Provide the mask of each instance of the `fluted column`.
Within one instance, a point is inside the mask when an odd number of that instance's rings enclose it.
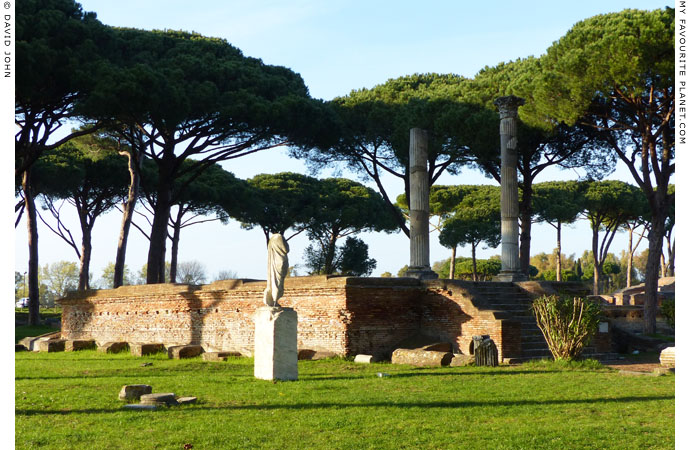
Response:
[[[410,167],[409,171],[410,183],[410,261],[407,276],[423,279],[433,279],[439,276],[430,269],[429,242],[429,189],[427,164],[428,158],[428,139],[426,131],[419,128],[411,128],[410,133]]]
[[[519,250],[519,239],[518,216],[519,212],[517,168],[517,115],[518,107],[524,104],[524,99],[514,96],[498,97],[493,103],[498,107],[500,116],[501,173],[501,243],[502,247],[501,260],[501,271],[495,279],[497,281],[518,281],[525,280],[526,276],[520,271]]]

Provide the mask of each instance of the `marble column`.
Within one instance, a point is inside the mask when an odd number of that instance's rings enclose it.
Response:
[[[410,206],[410,261],[406,276],[422,279],[432,279],[439,278],[437,274],[430,269],[429,243],[429,188],[427,164],[428,160],[428,137],[426,131],[419,128],[411,128],[410,133],[410,153],[409,158],[410,196],[409,200]]]
[[[520,271],[519,251],[519,238],[518,215],[519,210],[518,195],[517,160],[517,121],[518,107],[525,103],[524,99],[512,95],[498,98],[493,103],[498,107],[500,116],[501,173],[501,272],[495,277],[493,281],[522,281],[528,278]]]

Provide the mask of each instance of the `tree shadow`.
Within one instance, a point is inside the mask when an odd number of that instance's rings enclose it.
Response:
[[[425,409],[432,408],[453,409],[464,408],[468,409],[494,407],[520,407],[541,406],[539,407],[570,405],[590,405],[610,403],[627,403],[675,400],[675,396],[660,396],[622,397],[604,397],[588,399],[521,400],[497,401],[451,401],[429,402],[379,402],[357,403],[313,403],[252,405],[222,406],[214,407],[201,404],[185,406],[181,408],[189,408],[190,412],[202,410],[215,411],[244,411],[299,410],[365,408],[394,408],[398,409],[419,408]],[[114,409],[108,408],[89,408],[76,410],[15,409],[15,414],[20,416],[116,413],[123,412],[121,408]],[[161,411],[178,411],[177,407],[167,409],[162,407]]]

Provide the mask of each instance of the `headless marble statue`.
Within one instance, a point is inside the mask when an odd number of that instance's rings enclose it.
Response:
[[[268,263],[267,286],[264,292],[264,303],[268,306],[275,307],[279,307],[278,300],[283,295],[285,278],[288,272],[288,258],[289,246],[284,237],[280,234],[272,234],[268,243]]]

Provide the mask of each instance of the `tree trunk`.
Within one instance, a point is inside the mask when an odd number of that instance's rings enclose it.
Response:
[[[561,270],[562,272],[561,249],[561,222],[558,220],[556,229],[557,231],[557,249],[556,272],[556,282],[562,282],[562,277]]]
[[[672,246],[671,244],[670,237],[669,239],[669,243],[668,247],[669,257],[668,269],[667,272],[668,276],[673,277],[675,276],[675,238],[673,241]]]
[[[38,248],[38,239],[36,207],[31,185],[31,169],[30,167],[24,171],[22,178],[22,188],[25,200],[26,219],[27,223],[29,253],[28,270],[28,285],[29,307],[28,325],[38,325],[40,317],[39,314],[39,290],[38,273],[39,269]]]
[[[91,234],[92,228],[82,221],[82,240],[80,264],[78,290],[82,291],[90,289],[89,282],[89,277],[90,261],[92,250],[92,238]]]
[[[155,208],[150,238],[150,243],[147,261],[147,284],[165,283],[165,248],[168,235],[167,230],[171,207],[172,185],[174,179],[172,170],[166,170],[162,162],[159,166],[159,181]]]
[[[667,276],[666,273],[666,265],[665,256],[662,248],[662,251],[660,253],[660,276],[663,278]]]
[[[643,330],[644,334],[654,334],[656,330],[657,295],[660,258],[662,251],[664,235],[664,230],[665,214],[660,214],[655,210],[652,219],[651,228],[649,232],[649,254],[646,266],[645,283],[644,325]]]
[[[123,212],[115,262],[113,286],[115,288],[122,286],[124,282],[124,274],[127,244],[129,232],[139,191],[139,170],[141,166],[141,158],[138,151],[133,150],[133,154],[129,152],[122,152],[128,159],[128,166],[130,177],[130,182],[127,199],[123,206]]]
[[[519,251],[520,269],[525,276],[529,277],[530,256],[531,236],[532,214],[532,198],[533,196],[532,181],[528,168],[526,171],[522,171],[523,175],[522,192],[522,199],[519,203],[520,231],[519,242],[520,240]]]
[[[592,243],[592,250],[594,263],[593,266],[593,295],[599,295],[600,264],[598,252],[598,226],[593,225],[592,228],[593,232]]]
[[[324,274],[328,275],[333,273],[335,269],[333,266],[333,263],[335,256],[337,233],[334,229],[330,236],[327,244],[323,270]]]
[[[457,246],[453,246],[452,249],[449,272],[449,279],[455,279],[456,251]]]
[[[171,241],[171,250],[170,273],[170,283],[177,283],[176,278],[178,258],[179,242],[181,230],[181,225],[182,217],[184,213],[181,207],[178,210],[177,219],[173,223],[173,235]]]
[[[473,277],[473,281],[478,281],[477,273],[476,258],[476,245],[474,242],[472,245],[472,257]]]
[[[631,287],[632,277],[633,253],[633,228],[628,226],[629,233],[628,252],[628,256],[626,276],[626,287]]]

